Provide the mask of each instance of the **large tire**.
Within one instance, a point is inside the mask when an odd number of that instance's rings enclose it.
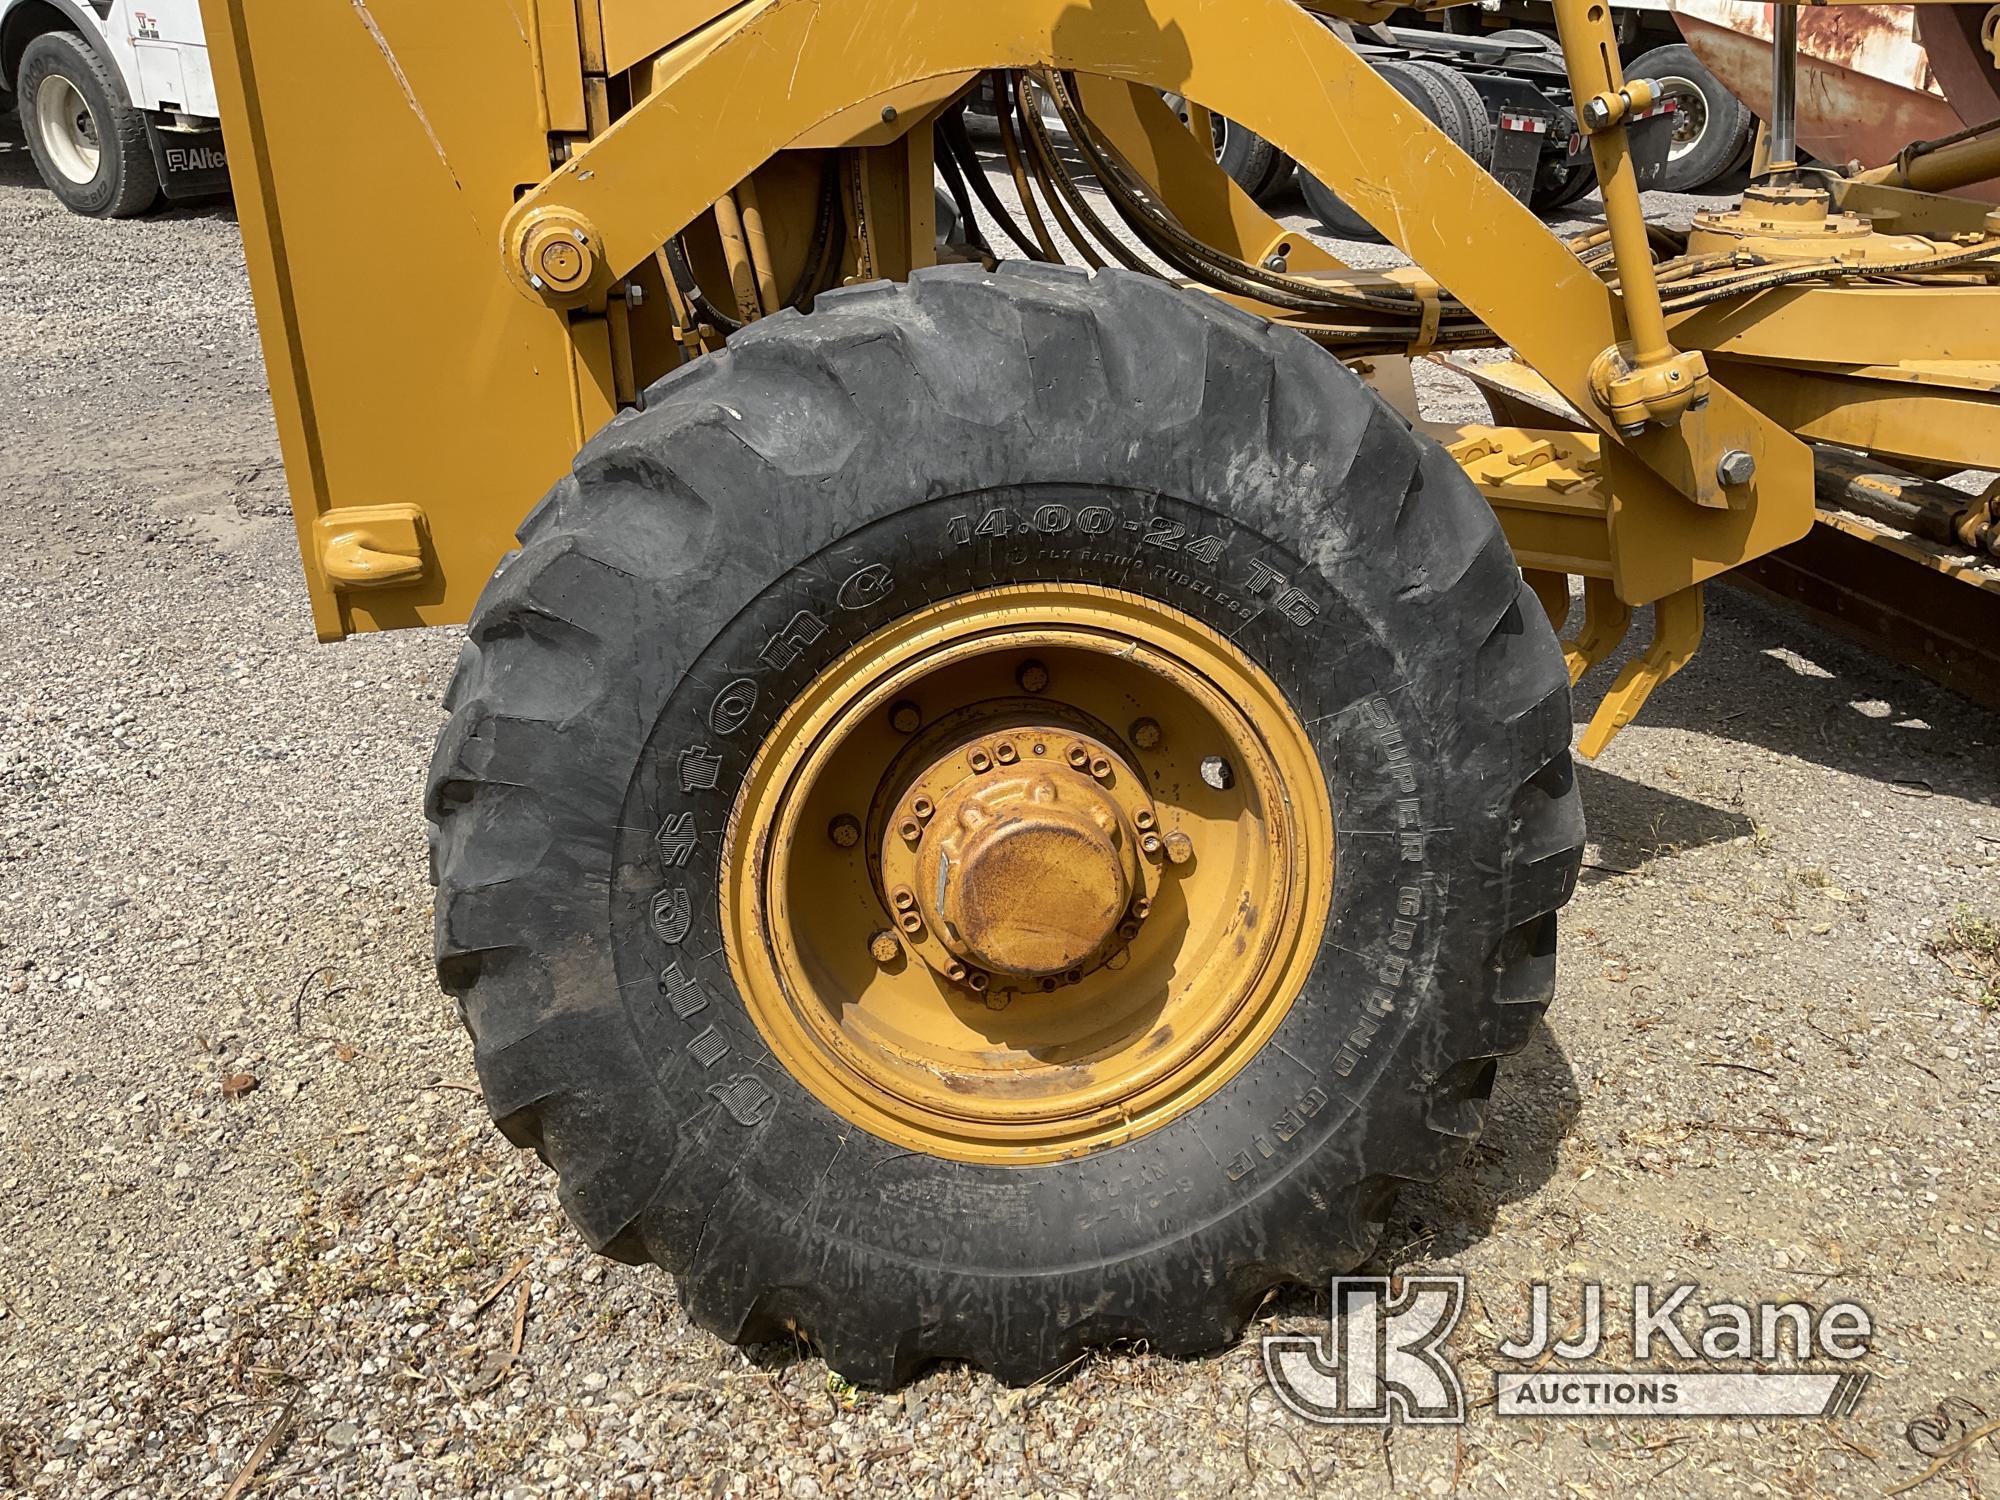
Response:
[[[1263,200],[1280,185],[1291,168],[1291,159],[1258,134],[1220,115],[1213,115],[1214,147],[1218,165],[1254,199]],[[1186,124],[1190,118],[1184,96],[1169,92],[1162,97]]]
[[[159,199],[160,186],[143,116],[128,103],[121,81],[79,35],[57,30],[34,37],[24,49],[16,79],[20,122],[39,174],[58,199],[76,214],[102,218],[132,217],[145,212]],[[75,118],[75,130],[66,130],[63,121]]]
[[[1656,48],[1633,61],[1624,71],[1628,78],[1649,79],[1662,85],[1668,98],[1676,103],[1675,131],[1657,188],[1668,192],[1696,192],[1735,170],[1746,158],[1753,122],[1750,110],[1713,75],[1684,43],[1675,43]]]
[[[1554,638],[1491,513],[1451,459],[1306,339],[1145,277],[1010,263],[991,273],[959,266],[823,295],[811,315],[778,314],[662,382],[598,436],[528,520],[473,617],[430,778],[439,976],[471,1031],[486,1103],[503,1130],[555,1168],[568,1214],[594,1248],[670,1268],[690,1316],[732,1342],[804,1332],[849,1379],[885,1386],[942,1357],[971,1360],[1014,1382],[1045,1375],[1090,1345],[1127,1338],[1176,1354],[1226,1345],[1274,1284],[1318,1283],[1368,1255],[1399,1182],[1434,1179],[1480,1132],[1497,1059],[1525,1045],[1553,989],[1555,912],[1571,892],[1582,847],[1566,675]],[[893,1145],[837,1116],[772,1059],[721,952],[718,853],[724,822],[776,717],[843,653],[930,602],[1029,579],[1148,593],[1233,638],[1308,721],[1340,839],[1325,939],[1274,1036],[1211,1096],[1138,1138],[1039,1166],[967,1165]],[[1031,544],[953,527],[990,505],[1017,515],[1092,504],[1131,523],[1042,534]],[[702,836],[684,866],[657,869],[650,835],[686,803]],[[706,1008],[684,1022],[652,980],[687,959]],[[701,893],[665,941],[647,923],[666,881]],[[1228,537],[1212,564],[1147,546],[1147,533]],[[1279,574],[1319,609],[1241,608]],[[678,773],[695,738],[712,747],[707,778]]]

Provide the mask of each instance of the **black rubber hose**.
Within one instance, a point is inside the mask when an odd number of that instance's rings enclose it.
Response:
[[[667,240],[663,248],[667,265],[682,298],[699,319],[709,323],[725,335],[740,331],[745,325],[741,320],[723,312],[708,300],[688,260],[679,236]]]
[[[965,129],[962,113],[954,110],[940,120],[938,128],[951,154],[989,215],[1029,260],[1038,261],[1044,260],[1041,250],[1021,228],[996,195]]]

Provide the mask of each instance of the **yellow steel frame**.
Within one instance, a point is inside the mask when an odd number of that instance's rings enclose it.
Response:
[[[804,254],[815,183],[831,159],[873,228],[841,253],[847,275],[902,275],[930,260],[930,122],[974,77],[990,69],[1073,71],[1092,124],[1198,237],[1255,265],[1282,251],[1293,275],[1353,275],[1272,220],[1224,176],[1156,94],[1167,89],[1257,131],[1331,186],[1524,360],[1595,432],[1585,477],[1570,485],[1533,446],[1559,433],[1476,434],[1463,454],[1534,574],[1595,577],[1597,637],[1617,609],[1668,599],[1659,619],[1679,635],[1652,681],[1679,664],[1699,583],[1804,534],[1814,517],[1811,460],[1801,435],[1912,450],[1941,415],[1990,464],[2000,403],[1971,352],[2000,348],[2000,287],[1792,286],[1662,319],[1619,124],[1647,95],[1621,78],[1602,5],[1556,0],[1575,91],[1603,121],[1592,134],[1620,276],[1615,289],[1400,96],[1339,37],[1292,0],[912,0],[891,14],[860,0],[542,0],[466,10],[418,0],[204,0],[315,622],[321,636],[464,619],[522,515],[592,433],[696,343],[657,252],[682,234],[704,283],[765,300]],[[1908,215],[1971,223],[1947,199],[1862,183]],[[1373,20],[1373,0],[1313,0],[1310,10]],[[1724,454],[1749,455],[1755,477],[1723,487],[1717,469]]]

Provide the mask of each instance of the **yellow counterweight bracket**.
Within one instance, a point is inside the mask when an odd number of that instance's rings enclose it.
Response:
[[[1572,687],[1593,667],[1607,658],[1623,639],[1630,625],[1633,609],[1617,595],[1611,580],[1587,576],[1584,585],[1585,617],[1583,627],[1576,636],[1562,642]]]
[[[1685,666],[1700,645],[1704,623],[1703,589],[1700,584],[1664,596],[1654,604],[1654,638],[1644,653],[1624,667],[1596,710],[1579,743],[1580,754],[1592,759],[1601,754],[1618,732],[1631,723],[1654,690]]]

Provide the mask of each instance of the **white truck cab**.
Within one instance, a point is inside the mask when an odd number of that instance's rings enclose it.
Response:
[[[58,198],[76,213],[99,217],[124,217],[143,213],[160,199],[204,196],[228,189],[227,166],[198,0],[0,0],[0,89],[13,92],[27,144],[41,176]]]

